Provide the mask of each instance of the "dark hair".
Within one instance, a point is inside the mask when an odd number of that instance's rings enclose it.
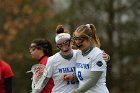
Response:
[[[56,28],[56,34],[65,33],[69,33],[68,29],[66,29],[62,26],[64,25],[58,25]]]
[[[52,46],[50,42],[50,41],[47,40],[42,38],[39,38],[34,40],[31,42],[36,44],[35,48],[36,47],[38,49],[43,49],[44,55],[51,56],[52,56],[53,52],[52,51]]]

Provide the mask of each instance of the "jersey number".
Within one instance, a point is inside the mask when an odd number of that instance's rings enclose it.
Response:
[[[71,84],[75,84],[77,82],[73,81],[67,81],[67,85]]]
[[[78,78],[81,80],[83,80],[83,78],[81,74],[81,71],[78,71]]]

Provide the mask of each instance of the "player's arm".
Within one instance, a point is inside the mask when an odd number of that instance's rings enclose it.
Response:
[[[101,51],[103,51],[102,56],[103,58],[106,62],[110,60],[110,56],[103,50]]]
[[[73,91],[73,93],[84,93],[90,89],[90,88],[95,86],[100,77],[102,73],[102,71],[91,71],[90,74],[90,79],[84,84],[80,87]]]
[[[5,93],[12,93],[12,81],[13,77],[8,77],[10,78],[6,78],[4,83],[6,91]]]

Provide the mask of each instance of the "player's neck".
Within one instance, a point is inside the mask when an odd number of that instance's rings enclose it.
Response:
[[[42,59],[42,57],[43,59],[45,55],[42,53],[39,58],[38,61],[41,61]]]
[[[73,56],[73,51],[69,51],[71,52],[67,55],[65,55],[60,52],[60,55],[65,59],[70,60]]]
[[[89,45],[88,47],[83,50],[82,51],[82,55],[85,56],[89,54],[93,48],[93,45]]]

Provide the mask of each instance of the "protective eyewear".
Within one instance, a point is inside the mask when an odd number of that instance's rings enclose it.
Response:
[[[63,48],[61,47],[66,47],[70,46],[70,40],[65,40],[64,42],[60,44],[58,43],[56,44],[59,49]]]
[[[35,45],[31,45],[29,48],[30,53],[32,51],[33,52],[37,49],[39,48]]]
[[[37,48],[37,46],[35,45],[32,46],[31,47],[30,45],[29,50],[35,48]]]
[[[81,43],[85,40],[89,38],[87,36],[83,36],[77,37],[75,36],[71,39],[74,41],[80,41]]]

